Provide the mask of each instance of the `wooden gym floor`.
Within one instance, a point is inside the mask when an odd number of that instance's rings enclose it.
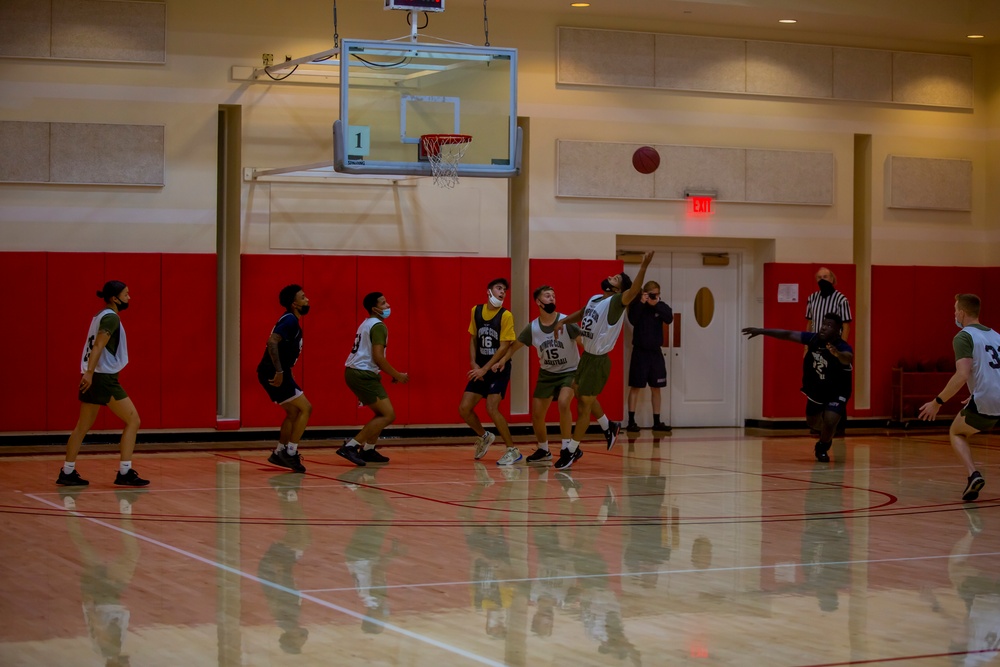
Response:
[[[355,469],[322,443],[302,447],[307,474],[292,475],[266,464],[267,448],[140,454],[135,467],[153,483],[145,492],[113,487],[116,456],[84,452],[77,465],[90,487],[64,490],[54,484],[62,452],[0,459],[0,569],[0,663],[6,667],[46,665],[254,665],[768,665],[916,665],[920,667],[1000,664],[1000,473],[1000,436],[977,436],[972,443],[988,485],[974,506],[960,502],[965,477],[943,433],[850,436],[835,443],[832,463],[816,463],[808,436],[747,436],[742,429],[678,430],[663,438],[622,436],[610,453],[599,440],[584,443],[585,456],[564,473],[545,466],[496,467],[503,448],[495,444],[482,462],[472,461],[471,437],[451,445],[384,446],[390,465]]]

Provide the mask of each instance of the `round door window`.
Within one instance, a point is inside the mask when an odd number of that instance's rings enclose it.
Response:
[[[707,328],[712,321],[714,316],[714,297],[710,289],[706,287],[703,287],[698,290],[694,300],[694,313],[697,323],[703,328]]]

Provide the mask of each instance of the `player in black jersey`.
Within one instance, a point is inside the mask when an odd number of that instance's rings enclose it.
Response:
[[[853,350],[841,337],[843,320],[837,313],[826,313],[818,333],[748,327],[741,332],[749,338],[762,335],[806,345],[807,349],[803,362],[802,393],[807,396],[806,419],[809,426],[820,432],[820,439],[814,446],[816,459],[822,462],[829,461],[829,450],[838,425],[846,415],[846,403],[852,393]]]
[[[300,285],[292,284],[283,288],[279,294],[279,302],[286,311],[278,320],[270,334],[261,360],[257,368],[258,380],[273,402],[279,405],[286,413],[280,429],[279,443],[268,459],[270,463],[301,473],[306,472],[296,447],[308,424],[312,406],[292,376],[292,369],[300,354],[302,346],[302,331],[299,319],[309,311],[309,302]]]

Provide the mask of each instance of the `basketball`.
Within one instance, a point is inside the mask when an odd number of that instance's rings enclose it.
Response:
[[[635,170],[643,174],[651,174],[657,169],[660,163],[660,157],[657,151],[653,148],[649,146],[644,146],[637,149],[633,154],[632,159],[632,163]]]

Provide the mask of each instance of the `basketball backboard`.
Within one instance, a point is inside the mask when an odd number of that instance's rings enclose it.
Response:
[[[378,175],[431,175],[431,165],[422,154],[420,136],[428,134],[466,134],[474,137],[458,168],[459,177],[513,177],[520,170],[520,134],[516,125],[517,49],[444,44],[343,40],[340,57],[340,119],[334,123],[334,170],[344,173]]]

